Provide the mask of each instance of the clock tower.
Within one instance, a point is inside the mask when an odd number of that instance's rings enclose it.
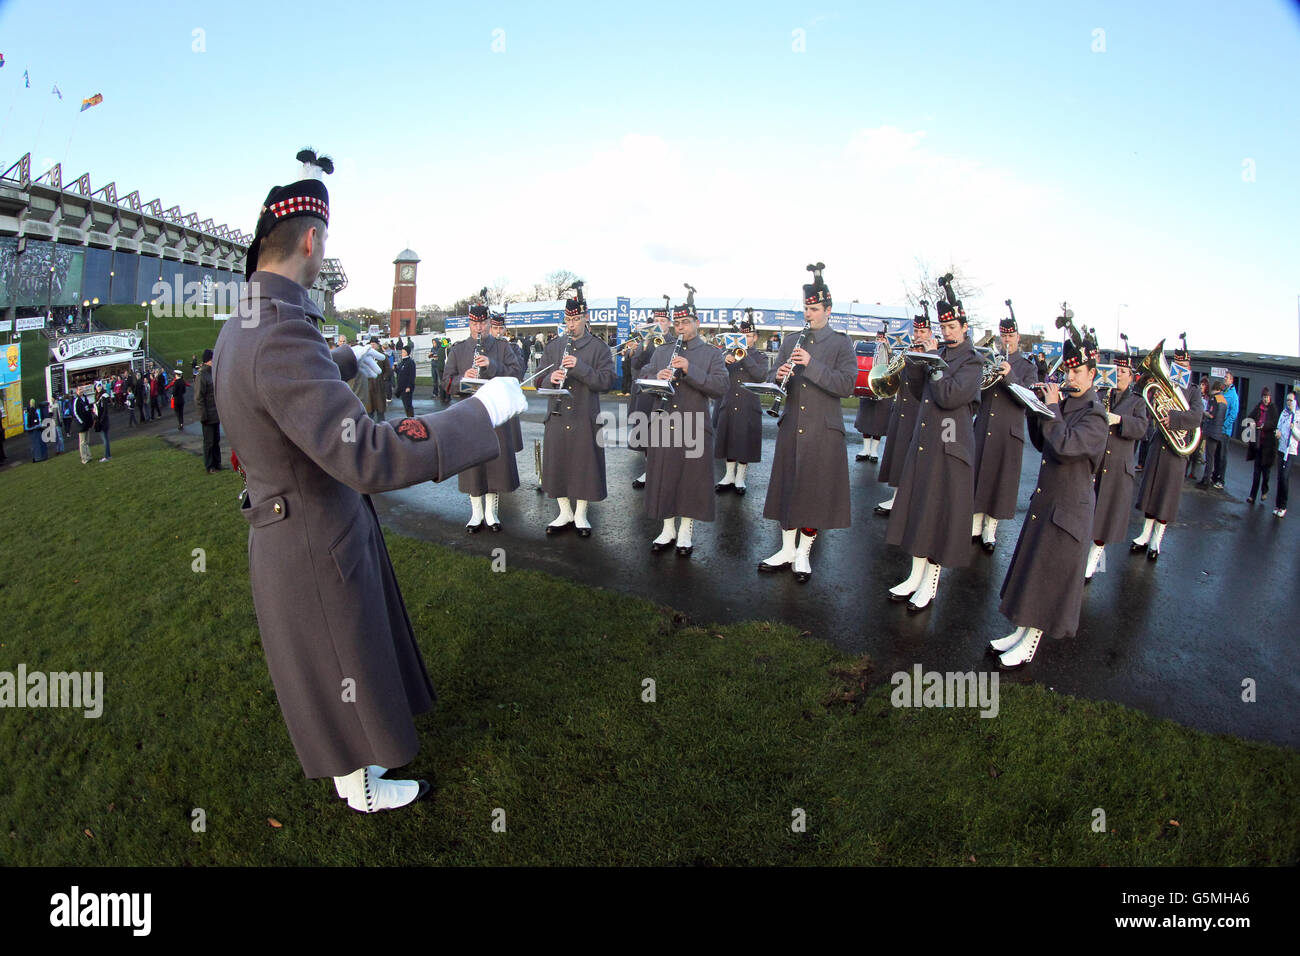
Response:
[[[416,273],[420,259],[416,253],[409,248],[402,251],[394,260],[395,272],[389,335],[394,336],[404,335],[409,336],[416,332]]]

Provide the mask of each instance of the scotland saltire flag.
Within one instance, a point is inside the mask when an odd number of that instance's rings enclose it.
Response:
[[[1110,389],[1117,388],[1116,366],[1112,364],[1098,364],[1097,369],[1098,374],[1094,385],[1094,389]]]
[[[1190,385],[1191,379],[1191,375],[1190,368],[1177,365],[1170,365],[1170,378],[1173,383],[1181,388],[1186,388]]]
[[[724,333],[722,337],[723,339],[723,351],[730,352],[736,349],[747,348],[746,335],[743,333]]]
[[[891,352],[895,352],[909,349],[911,345],[911,335],[908,331],[891,332],[886,331],[886,340]]]

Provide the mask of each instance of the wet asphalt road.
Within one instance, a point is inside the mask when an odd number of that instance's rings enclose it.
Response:
[[[764,461],[750,467],[747,495],[720,494],[716,522],[695,524],[693,556],[649,552],[661,522],[645,518],[641,495],[630,483],[642,470],[643,456],[621,447],[606,448],[609,498],[590,507],[593,537],[545,536],[544,527],[558,512],[554,502],[536,491],[533,440],[542,438],[542,400],[533,396],[523,426],[525,449],[518,455],[521,489],[501,499],[502,532],[464,533],[470,506],[453,479],[374,496],[375,506],[386,528],[480,556],[504,546],[511,566],[532,568],[582,582],[636,595],[683,611],[694,623],[780,620],[852,654],[870,654],[879,681],[919,663],[927,670],[987,670],[995,666],[984,645],[1014,629],[998,610],[999,592],[1038,471],[1039,458],[1027,442],[1018,517],[999,524],[997,550],[990,556],[974,543],[968,567],[944,570],[933,607],[917,614],[886,600],[886,590],[906,578],[911,558],[883,542],[887,521],[871,512],[892,490],[876,481],[876,464],[853,460],[862,445],[846,409],[853,527],[823,533],[812,551],[813,578],[800,586],[789,572],[759,575],[755,565],[781,546],[777,524],[761,517],[777,422],[764,415]],[[1272,516],[1273,502],[1246,506],[1252,467],[1239,445],[1230,451],[1226,491],[1202,491],[1187,483],[1178,521],[1166,533],[1160,558],[1155,564],[1117,544],[1107,548],[1106,569],[1088,586],[1078,636],[1066,639],[1045,638],[1032,665],[1002,679],[1040,682],[1061,693],[1117,701],[1194,728],[1300,747],[1300,693],[1296,617],[1300,602],[1300,507],[1282,521]],[[1242,702],[1242,684],[1248,678],[1255,680],[1257,701]],[[440,406],[417,400],[417,415]],[[1140,515],[1135,511],[1130,534],[1140,531]]]

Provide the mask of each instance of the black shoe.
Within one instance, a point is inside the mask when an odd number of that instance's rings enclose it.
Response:
[[[589,538],[592,533],[592,529],[588,527],[587,528],[577,527],[575,523],[575,529],[578,537],[583,538]]]
[[[871,457],[865,454],[858,454],[854,457],[856,461],[870,461]]]
[[[645,482],[639,479],[633,479],[632,484],[632,489],[641,489],[645,487]]]
[[[996,547],[996,541],[991,542],[982,542],[983,549],[986,553],[991,554],[993,553]]]
[[[805,583],[812,577],[811,572],[803,572],[795,571],[794,577],[797,583]]]
[[[1147,551],[1147,556],[1148,560],[1153,562],[1157,561],[1160,553],[1159,550],[1155,550],[1148,548]]]
[[[733,486],[734,493],[740,496],[744,496],[747,490],[745,486]]]
[[[654,541],[651,546],[652,553],[661,553],[674,545],[673,541],[664,542],[662,543]]]
[[[902,603],[910,600],[912,596],[915,592],[910,592],[906,594],[897,594],[892,591],[889,591],[887,596],[890,601],[894,603]]]
[[[1255,505],[1255,497],[1248,497],[1245,502],[1249,505]]]
[[[484,522],[481,520],[477,523],[466,524],[466,532],[470,534],[477,534],[484,528]]]
[[[678,556],[689,557],[693,550],[693,545],[686,546],[676,546],[676,552]]]
[[[868,461],[872,463],[879,463],[879,457],[874,455],[868,457]]]
[[[1130,548],[1130,552],[1133,554],[1144,552],[1148,549],[1146,543],[1140,544],[1131,541]]]
[[[761,561],[758,565],[758,571],[765,573],[773,573],[785,570],[791,566],[792,562],[787,562],[777,565],[772,565]]]
[[[493,532],[500,532],[503,526],[498,522],[496,522],[488,525],[489,530]]]
[[[874,509],[874,514],[881,516],[888,517],[892,513],[892,509],[883,507],[877,504]]]
[[[719,483],[715,485],[715,493],[721,493],[733,489],[734,485],[730,483]]]
[[[546,534],[549,536],[553,536],[559,534],[568,529],[574,527],[574,522],[571,520],[563,525],[554,525],[548,524],[546,527]]]

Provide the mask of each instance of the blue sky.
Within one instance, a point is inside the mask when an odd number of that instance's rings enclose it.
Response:
[[[95,188],[109,182],[248,231],[266,189],[294,174],[293,152],[308,143],[338,159],[328,254],[341,258],[352,282],[339,304],[388,307],[394,255],[409,243],[422,257],[420,303],[446,302],[489,281],[523,290],[555,267],[583,273],[592,295],[654,295],[692,281],[702,295],[795,296],[806,261],[822,259],[836,297],[898,303],[916,257],[969,270],[985,293],[968,305],[992,319],[1011,296],[1023,324],[1050,323],[1062,298],[1108,342],[1117,317],[1141,345],[1186,329],[1194,346],[1298,352],[1300,193],[1300,20],[1292,3],[828,4],[420,4],[134,3],[120,6],[4,0],[0,4],[0,162],[62,160],[66,180],[89,170]],[[99,91],[105,103],[79,115],[79,99]]]

